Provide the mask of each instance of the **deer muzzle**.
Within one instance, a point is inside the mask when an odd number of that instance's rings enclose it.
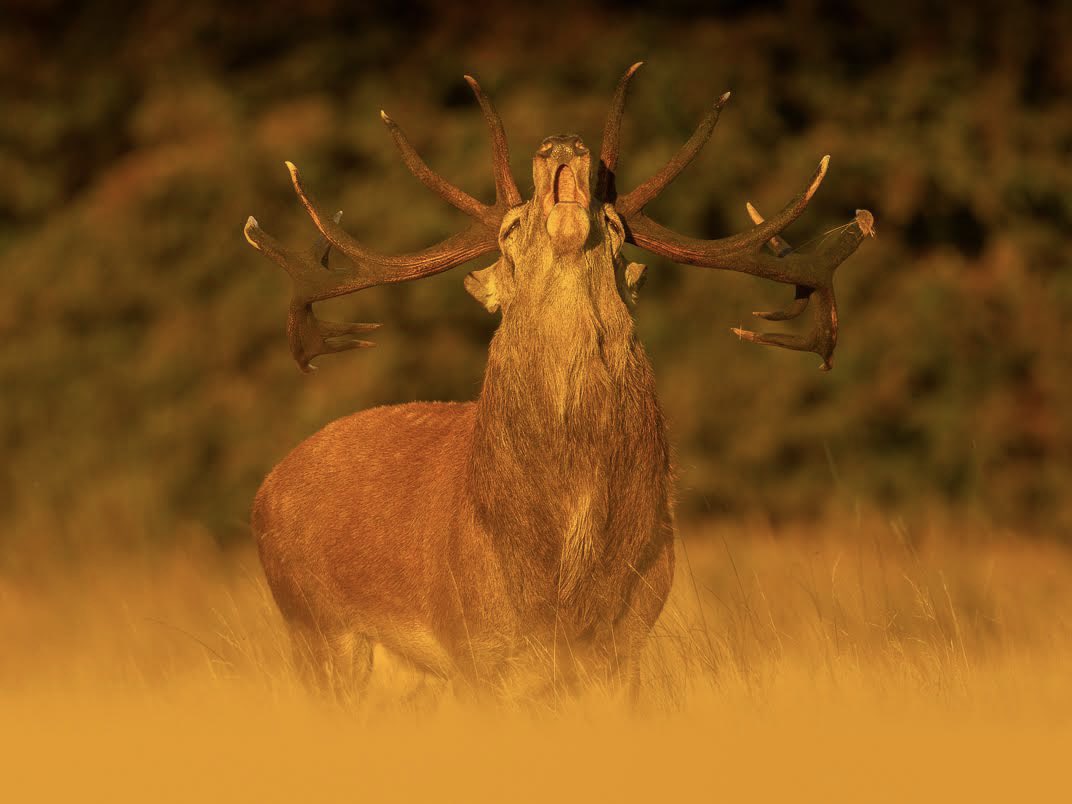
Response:
[[[558,254],[577,253],[587,239],[590,229],[589,205],[591,196],[589,186],[590,153],[579,137],[572,135],[560,135],[546,138],[534,156],[533,171],[536,198],[544,216],[546,229],[554,252]]]

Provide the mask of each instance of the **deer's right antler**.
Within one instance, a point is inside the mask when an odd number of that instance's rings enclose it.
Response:
[[[807,188],[767,221],[748,203],[747,208],[755,226],[750,230],[715,240],[703,240],[682,235],[650,219],[643,209],[667,187],[696,156],[710,137],[730,93],[721,95],[701,121],[693,135],[661,170],[627,194],[618,195],[615,185],[619,135],[625,97],[631,79],[641,63],[631,66],[619,82],[607,119],[602,150],[598,191],[603,201],[612,203],[626,226],[628,242],[679,263],[742,272],[795,286],[793,302],[783,311],[754,313],[767,320],[789,320],[801,314],[814,296],[814,325],[805,337],[779,333],[763,334],[737,328],[732,330],[738,337],[755,343],[817,353],[822,359],[821,369],[829,370],[837,342],[838,322],[833,283],[835,269],[854,252],[863,238],[875,235],[872,213],[858,209],[853,220],[837,229],[837,235],[824,242],[814,253],[802,254],[793,250],[780,234],[803,213],[826,174],[830,156],[823,157]],[[760,254],[765,243],[775,255]]]
[[[509,170],[508,148],[501,119],[475,79],[465,76],[481,107],[491,133],[496,195],[495,204],[484,204],[445,180],[426,165],[396,123],[385,112],[380,113],[408,168],[429,189],[475,220],[465,230],[427,249],[409,254],[385,255],[367,248],[340,227],[341,211],[328,217],[305,187],[296,166],[287,161],[294,189],[321,235],[309,250],[291,250],[262,230],[252,215],[243,229],[248,242],[287,271],[294,285],[286,329],[293,355],[303,372],[315,369],[309,362],[319,355],[372,346],[371,342],[351,337],[377,328],[379,324],[329,322],[317,319],[311,306],[317,301],[352,293],[372,286],[413,280],[438,274],[498,249],[498,228],[507,209],[520,203],[520,194]],[[330,269],[328,259],[332,246],[347,257],[352,265],[342,269]]]

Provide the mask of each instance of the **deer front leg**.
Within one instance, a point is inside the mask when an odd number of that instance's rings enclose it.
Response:
[[[672,525],[666,524],[665,529],[667,536],[658,547],[655,557],[646,567],[634,567],[635,582],[627,599],[625,612],[615,624],[613,630],[614,646],[617,651],[617,681],[625,690],[631,704],[635,704],[639,696],[640,680],[640,657],[650,632],[661,613],[670,592],[674,574],[675,558]]]

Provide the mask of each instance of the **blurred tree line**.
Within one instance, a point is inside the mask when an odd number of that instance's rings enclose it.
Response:
[[[469,399],[478,392],[487,343],[496,324],[461,288],[462,270],[325,304],[329,316],[385,323],[375,351],[323,358],[316,376],[302,376],[291,363],[283,332],[288,285],[282,273],[247,246],[240,231],[249,213],[287,243],[306,244],[314,231],[291,190],[282,160],[295,160],[324,203],[344,210],[347,229],[379,250],[414,249],[456,231],[464,220],[407,174],[378,117],[383,107],[403,126],[430,165],[479,198],[493,195],[486,132],[461,74],[478,75],[505,119],[518,184],[531,190],[530,156],[544,135],[574,130],[596,149],[612,88],[626,66],[643,58],[625,116],[619,185],[624,191],[662,166],[724,89],[734,96],[705,152],[650,209],[652,217],[692,236],[719,237],[746,227],[745,199],[773,212],[801,188],[822,154],[833,154],[830,175],[805,216],[787,233],[794,244],[812,243],[865,207],[876,214],[878,235],[838,272],[842,336],[832,374],[817,371],[818,357],[740,344],[727,329],[788,298],[790,289],[743,276],[675,265],[637,251],[629,256],[650,265],[637,322],[656,369],[678,456],[681,515],[812,519],[865,504],[905,515],[943,510],[996,526],[1072,536],[1072,239],[1072,13],[1069,5],[795,2],[663,3],[659,13],[634,4],[361,5],[333,0],[225,8],[174,0],[84,4],[7,2],[0,38],[0,278],[0,516],[5,534],[168,538],[200,526],[224,541],[244,538],[248,504],[263,475],[297,442],[337,416],[375,405],[419,399]]]

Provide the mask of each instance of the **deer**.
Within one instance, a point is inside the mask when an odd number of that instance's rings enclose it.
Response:
[[[465,75],[490,132],[495,202],[482,203],[429,168],[392,117],[380,114],[406,166],[428,189],[472,219],[464,230],[426,249],[406,254],[379,254],[354,238],[315,200],[294,163],[286,162],[294,190],[319,233],[309,249],[290,249],[249,218],[243,230],[248,243],[285,270],[293,284],[286,329],[292,356],[306,373],[316,357],[374,345],[359,337],[380,325],[320,320],[313,304],[371,287],[426,278],[493,253],[496,261],[465,276],[464,287],[488,312],[502,315],[491,340],[480,394],[474,402],[414,402],[371,408],[334,421],[296,447],[267,475],[254,500],[250,522],[267,582],[285,622],[303,675],[321,689],[361,692],[369,681],[377,644],[429,676],[464,689],[532,699],[593,684],[635,691],[639,685],[639,655],[669,595],[675,568],[674,475],[666,424],[657,399],[653,370],[635,330],[633,312],[647,266],[629,261],[621,250],[626,243],[678,263],[746,273],[795,287],[788,308],[754,315],[776,321],[797,318],[811,305],[814,324],[805,336],[732,330],[741,340],[819,354],[827,371],[839,336],[833,273],[874,230],[872,213],[862,210],[811,253],[795,252],[780,234],[805,211],[826,174],[830,156],[824,156],[805,189],[767,220],[748,202],[752,229],[708,241],[677,233],[648,217],[644,210],[691,162],[709,138],[731,93],[720,95],[687,141],[661,170],[627,193],[615,188],[625,96],[640,61],[624,73],[613,94],[594,177],[589,149],[575,133],[544,138],[532,157],[533,195],[524,200],[511,174],[504,124],[476,79]],[[337,252],[347,259],[341,267],[328,258]]]

